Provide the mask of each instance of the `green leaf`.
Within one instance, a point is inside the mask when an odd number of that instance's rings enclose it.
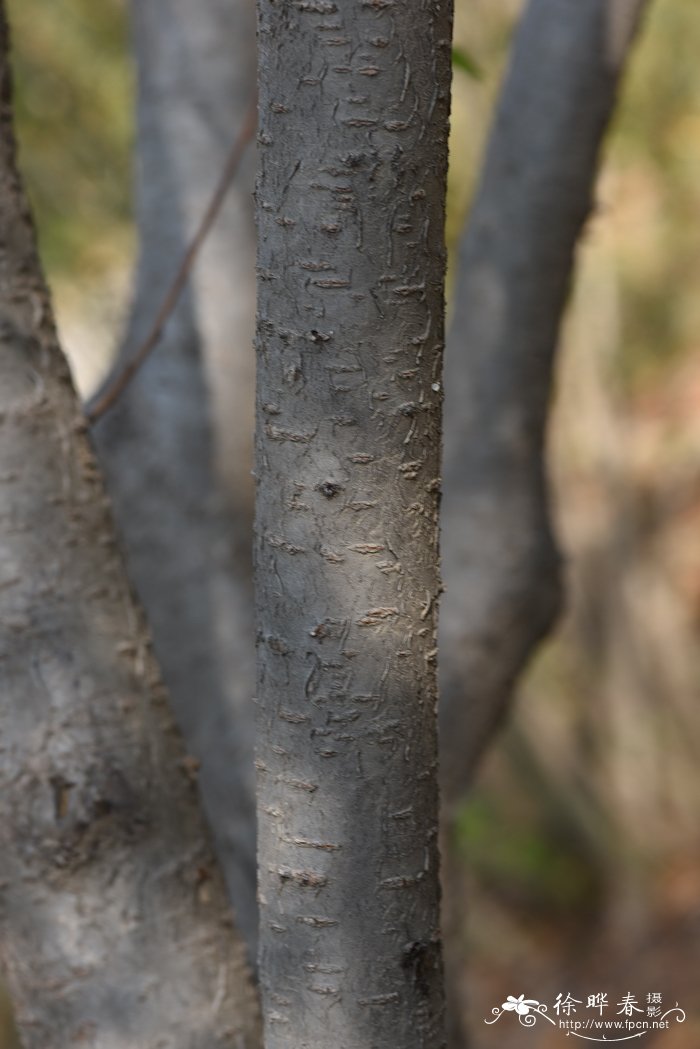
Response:
[[[462,71],[473,79],[478,80],[483,79],[483,72],[481,68],[471,55],[462,48],[453,45],[452,54],[452,59],[453,67]]]

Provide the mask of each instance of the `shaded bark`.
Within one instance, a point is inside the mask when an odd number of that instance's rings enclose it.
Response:
[[[591,209],[601,143],[615,105],[620,77],[644,0],[530,0],[521,21],[487,149],[486,160],[460,248],[454,315],[446,362],[443,556],[448,584],[441,625],[442,663],[441,764],[446,803],[455,802],[470,783],[477,763],[507,707],[514,683],[536,646],[554,624],[561,604],[560,560],[551,528],[544,456],[544,442],[559,329],[571,282],[576,244]]]
[[[236,180],[198,261],[187,292],[167,326],[162,342],[94,433],[126,550],[129,572],[144,604],[175,712],[191,752],[201,763],[202,794],[239,920],[254,959],[257,929],[252,705],[254,648],[251,583],[254,260],[250,161]],[[195,5],[186,0],[139,0],[132,5],[133,33],[138,70],[137,209],[141,245],[133,308],[120,359],[129,358],[142,342],[218,179],[255,89],[254,9],[248,0],[206,0]]]
[[[259,1045],[257,1007],[223,887],[211,852],[179,736],[174,729],[143,621],[124,578],[104,495],[65,362],[57,344],[49,299],[39,266],[31,222],[15,168],[4,13],[0,12],[0,471],[0,667],[3,703],[0,707],[0,943],[3,973],[13,998],[25,1049],[66,1049],[80,1044],[103,1049],[168,1046],[186,1049]]]
[[[261,163],[257,195],[259,228],[256,569],[259,670],[258,794],[261,973],[267,1049],[387,1046],[433,1048],[444,1045],[438,894],[435,629],[438,592],[437,538],[443,326],[444,207],[451,34],[450,5],[326,2],[274,6],[263,0],[259,6]]]

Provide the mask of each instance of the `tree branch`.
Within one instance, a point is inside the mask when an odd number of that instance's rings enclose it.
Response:
[[[540,640],[555,622],[561,605],[560,565],[550,520],[544,448],[557,340],[573,273],[576,245],[590,211],[601,145],[615,105],[620,76],[646,0],[530,0],[517,31],[510,64],[496,112],[481,178],[461,243],[455,291],[455,311],[446,360],[446,428],[442,550],[448,589],[442,605],[442,770],[445,802],[452,805],[469,785],[479,758],[503,716],[515,681]]]
[[[252,619],[252,447],[254,388],[255,239],[254,235],[251,148],[207,237],[180,300],[162,334],[162,342],[92,431],[133,584],[144,606],[173,711],[190,751],[200,762],[199,785],[237,918],[254,964],[257,932],[253,697],[255,640]],[[228,127],[250,125],[256,61],[254,5],[244,0],[131,0],[132,37],[137,74],[135,196],[140,246],[132,306],[114,374],[118,374],[153,326],[153,304],[161,300],[170,283],[173,260],[180,260],[208,201],[210,173],[233,169]]]
[[[255,133],[257,118],[257,99],[252,100],[242,126],[234,142],[219,181],[206,209],[199,226],[183,257],[173,280],[162,302],[148,334],[133,356],[116,375],[111,377],[106,388],[85,407],[85,416],[92,425],[112,407],[152,351],[160,340],[166,323],[175,308],[195,262],[211,228],[214,223],[245,152]]]
[[[576,246],[590,210],[602,141],[615,106],[620,78],[646,0],[530,0],[518,28],[487,149],[485,164],[460,246],[459,267],[454,291],[455,313],[446,355],[445,442],[442,553],[447,590],[441,606],[441,657],[440,758],[443,834],[451,834],[457,806],[470,785],[480,759],[506,713],[517,680],[537,646],[554,625],[562,604],[561,565],[550,519],[545,459],[545,438],[559,330],[573,274]],[[443,912],[446,952],[449,1046],[458,1049],[465,1045],[458,975],[463,960],[452,955],[464,924],[458,865],[448,842]]]

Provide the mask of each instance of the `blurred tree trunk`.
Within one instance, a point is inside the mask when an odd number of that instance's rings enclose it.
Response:
[[[125,542],[129,572],[147,611],[159,662],[190,751],[200,760],[203,798],[241,926],[254,958],[257,921],[255,894],[255,836],[252,708],[254,648],[251,581],[254,265],[251,157],[234,184],[198,261],[186,295],[168,324],[161,343],[94,432],[119,528]],[[137,115],[137,210],[141,246],[131,318],[119,361],[131,357],[144,339],[209,199],[253,97],[255,85],[254,9],[250,0],[136,0],[131,9],[138,78]]]
[[[443,777],[447,799],[458,798],[470,782],[477,762],[505,711],[515,681],[536,646],[555,621],[561,602],[560,564],[549,516],[544,443],[558,333],[572,278],[576,243],[591,209],[600,148],[616,100],[619,80],[645,0],[530,0],[517,32],[511,61],[497,110],[480,181],[461,244],[454,296],[455,310],[446,361],[445,492],[443,519],[443,556],[449,583],[441,624],[445,658],[442,677]]]
[[[57,345],[50,302],[40,269],[28,209],[15,168],[5,16],[0,9],[0,422],[0,513],[2,520],[0,562],[0,663],[3,701],[0,710],[0,941],[3,974],[13,998],[25,1049],[63,1049],[79,1045],[117,1049],[258,1047],[257,1007],[223,887],[209,847],[190,774],[149,649],[149,638],[125,580],[96,467],[64,360]]]
[[[602,140],[614,109],[620,78],[645,2],[641,0],[530,0],[522,17],[494,121],[481,178],[462,239],[454,295],[455,311],[447,353],[442,550],[448,587],[441,615],[442,674],[441,767],[445,828],[450,829],[457,805],[471,782],[477,764],[506,711],[516,681],[536,647],[555,622],[561,603],[560,562],[550,523],[544,445],[558,333],[572,279],[576,245],[591,208]],[[455,871],[447,879],[446,928],[461,927],[462,911]],[[453,1020],[452,1045],[463,1044],[455,993],[449,1012]],[[449,966],[453,991],[458,958]]]
[[[439,587],[437,549],[443,327],[444,195],[450,79],[450,5],[314,3],[260,6],[260,174],[257,194],[259,233],[256,574],[259,669],[258,789],[261,971],[267,1049],[385,1046],[435,1048],[444,1045],[442,976],[438,905],[435,618]]]

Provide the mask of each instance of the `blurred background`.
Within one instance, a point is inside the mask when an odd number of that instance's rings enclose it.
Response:
[[[576,998],[602,991],[614,997],[662,992],[666,1008],[677,1001],[688,1013],[686,1022],[645,1038],[656,1049],[696,1049],[700,1042],[700,398],[700,23],[695,0],[655,0],[630,68],[597,192],[597,206],[580,248],[577,280],[563,334],[549,444],[556,522],[566,562],[567,612],[521,683],[513,716],[484,761],[476,786],[462,807],[456,843],[469,916],[462,933],[474,1046],[553,1048],[562,1036],[544,1023],[526,1033],[507,1017],[490,1029],[480,1022],[511,993],[553,1004],[558,993]],[[61,332],[83,395],[94,389],[117,347],[128,308],[136,244],[130,197],[133,96],[126,4],[119,0],[10,0],[21,159],[38,222],[42,253],[55,299]],[[520,2],[516,0],[457,0],[456,41],[472,70],[455,69],[447,234],[453,252],[463,225]]]

